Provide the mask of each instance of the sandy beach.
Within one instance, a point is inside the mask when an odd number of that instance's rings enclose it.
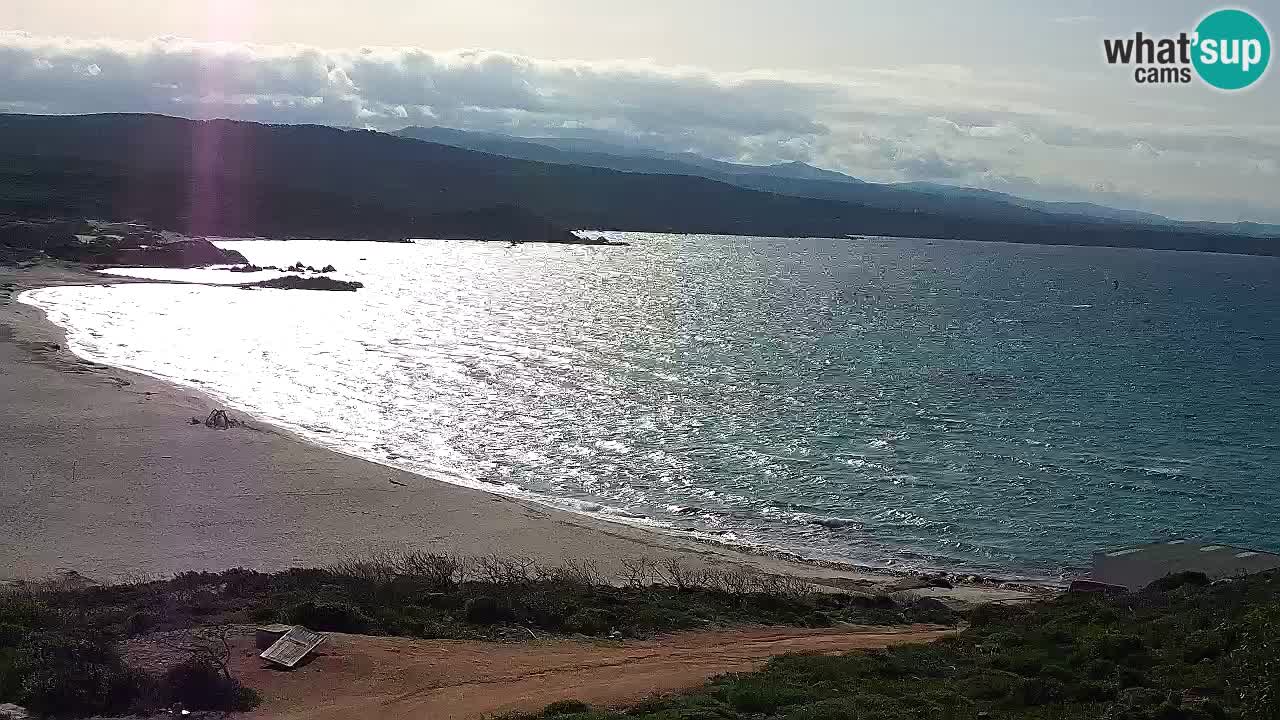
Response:
[[[815,566],[736,551],[442,483],[311,445],[283,430],[249,418],[250,427],[216,430],[189,423],[220,406],[215,400],[193,390],[84,360],[68,350],[62,332],[36,308],[15,301],[24,290],[54,285],[120,282],[70,266],[47,265],[28,269],[0,268],[0,392],[5,409],[0,418],[0,567],[0,579],[33,579],[73,570],[97,581],[239,567],[267,570],[322,565],[365,552],[408,548],[476,554],[498,553],[528,557],[546,563],[591,559],[605,572],[617,571],[626,558],[679,556],[691,564],[749,566],[764,572],[815,578],[828,585],[868,589],[898,580],[892,575]],[[986,587],[958,588],[952,596],[989,598],[1019,595],[1015,590]]]

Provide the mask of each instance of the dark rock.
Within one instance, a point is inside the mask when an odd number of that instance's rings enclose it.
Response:
[[[73,254],[81,244],[77,237],[78,223],[63,221],[40,221],[10,220],[0,222],[0,246],[27,252],[21,254],[30,255],[45,253],[52,257],[61,257],[65,254]]]
[[[335,266],[331,264],[327,264],[318,272],[323,273],[329,273],[336,272]]]
[[[188,268],[222,264],[233,265],[248,265],[247,259],[238,251],[222,249],[205,239],[185,239],[144,247],[119,249],[109,253],[107,257],[97,259],[97,261],[121,265],[149,267]]]
[[[345,291],[354,291],[364,286],[359,281],[345,281],[324,277],[310,277],[306,278],[294,275],[288,275],[281,277],[247,284],[240,286],[246,288],[299,289],[308,290]]]
[[[935,587],[949,589],[953,588],[953,583],[949,580],[945,574],[939,573],[935,575],[926,576],[926,580],[929,584],[930,587]]]
[[[16,248],[4,245],[0,245],[0,265],[17,265],[29,262],[44,256],[41,251],[27,248]]]
[[[933,587],[928,578],[917,576],[906,576],[889,584],[884,587],[885,592],[899,592]]]
[[[853,606],[860,608],[883,609],[893,609],[897,607],[897,603],[892,597],[882,594],[860,594],[849,595],[848,603]]]
[[[124,235],[115,243],[115,247],[122,249],[133,249],[144,248],[153,245],[159,245],[165,243],[165,239],[160,233],[152,231],[141,231],[137,232],[131,232]],[[107,238],[105,236],[99,236],[99,240]]]
[[[1128,592],[1128,588],[1090,580],[1078,579],[1071,582],[1068,592],[1073,593],[1096,593],[1104,595],[1121,595]]]
[[[932,597],[920,597],[912,602],[910,606],[913,610],[924,612],[950,612],[951,608],[942,601]]]

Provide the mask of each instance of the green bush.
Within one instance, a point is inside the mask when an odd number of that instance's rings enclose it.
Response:
[[[22,657],[18,648],[0,646],[0,701],[7,699],[16,699],[21,691],[23,676]]]
[[[604,635],[612,629],[614,621],[611,615],[605,610],[594,608],[586,608],[578,611],[569,616],[564,623],[564,629],[569,632],[587,635]]]
[[[1067,596],[1017,609],[991,608],[974,611],[972,626],[955,638],[924,646],[903,646],[836,656],[791,655],[774,658],[760,672],[723,676],[691,695],[649,701],[612,720],[934,720],[973,720],[984,717],[1035,720],[1278,720],[1275,702],[1280,674],[1280,573],[1207,586],[1187,582],[1113,598]]]
[[[192,657],[169,669],[160,680],[160,695],[165,706],[179,705],[188,710],[230,711],[247,711],[257,706],[261,702],[256,692],[243,686],[238,680],[225,674],[217,665],[205,658]]]
[[[35,713],[55,715],[118,714],[124,712],[139,693],[140,677],[127,668],[110,644],[102,641],[50,633],[39,633],[30,637],[22,649],[16,665],[16,674],[21,677],[15,701]]]
[[[588,704],[580,701],[569,699],[554,702],[546,706],[542,713],[543,716],[550,717],[575,714],[589,712],[591,708]]]
[[[737,711],[745,713],[760,713],[771,714],[784,707],[801,704],[814,699],[811,693],[804,688],[792,687],[783,683],[773,682],[748,676],[732,683],[724,695],[724,700]]]
[[[979,700],[997,700],[1011,695],[1021,682],[1021,678],[1014,673],[991,671],[968,677],[963,684],[964,691],[969,697]]]
[[[1280,602],[1274,602],[1268,605],[1251,610],[1243,619],[1240,644],[1233,655],[1243,671],[1235,686],[1249,720],[1260,720],[1280,717]]]
[[[314,630],[353,633],[365,633],[371,628],[371,620],[359,607],[344,603],[305,601],[290,607],[287,612],[288,621],[292,624],[302,625]]]
[[[507,609],[498,599],[491,596],[485,595],[468,599],[464,605],[464,616],[468,622],[483,625],[490,625],[498,623],[508,618],[510,614]]]
[[[1132,634],[1114,633],[1107,633],[1098,639],[1095,648],[1097,654],[1104,658],[1114,661],[1131,661],[1146,654],[1146,647],[1143,638]]]
[[[1066,696],[1066,689],[1063,682],[1055,678],[1042,676],[1029,678],[1021,681],[1014,692],[1020,704],[1029,706],[1044,705],[1061,702]]]

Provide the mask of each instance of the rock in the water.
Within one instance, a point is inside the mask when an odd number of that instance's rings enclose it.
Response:
[[[249,288],[296,289],[311,290],[344,291],[354,291],[364,286],[359,281],[344,281],[326,277],[302,277],[294,275],[288,275],[281,277],[247,284],[240,287]]]

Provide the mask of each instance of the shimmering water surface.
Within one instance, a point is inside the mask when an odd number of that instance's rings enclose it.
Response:
[[[705,537],[872,565],[944,567],[1049,578],[1086,563],[1092,548],[1171,536],[1191,536],[1280,549],[1280,259],[1134,250],[901,240],[802,240],[611,233],[635,243],[628,249],[426,241],[418,243],[227,242],[258,264],[331,263],[367,287],[355,294],[155,284],[44,289],[23,298],[48,310],[84,356],[194,385],[325,444],[452,482],[540,498],[563,507]],[[246,277],[218,271],[153,271],[154,277],[241,282]]]

